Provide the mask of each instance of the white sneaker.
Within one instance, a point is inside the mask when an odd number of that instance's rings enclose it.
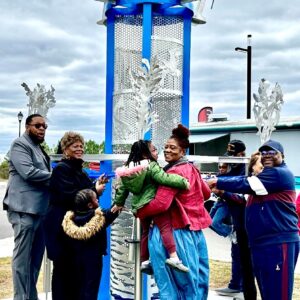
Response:
[[[153,275],[153,270],[152,265],[150,260],[146,260],[148,261],[143,261],[141,264],[140,271],[144,273],[149,275]]]
[[[169,259],[166,259],[165,263],[176,270],[181,272],[185,272],[185,273],[189,272],[189,269],[184,265],[183,264],[181,260],[177,259],[167,258]]]

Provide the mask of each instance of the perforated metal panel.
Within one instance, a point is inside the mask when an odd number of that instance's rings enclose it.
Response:
[[[152,140],[159,150],[162,150],[164,144],[171,133],[171,129],[175,127],[181,120],[182,85],[183,57],[183,19],[179,17],[168,17],[158,16],[153,18],[152,52],[150,56],[155,57],[160,61],[166,62],[170,69],[164,78],[164,82],[163,87],[153,100],[155,109],[159,116],[159,122],[153,125],[152,136]]]
[[[159,112],[159,121],[153,125],[152,137],[152,141],[157,147],[160,152],[163,148],[164,144],[168,138],[171,134],[171,130],[176,127],[176,125],[180,122],[181,116],[180,112],[181,110],[181,96],[177,96],[166,93],[160,93],[156,98],[154,102],[154,109]]]
[[[114,152],[121,153],[119,147],[123,144],[130,144],[137,140],[137,132],[134,107],[132,87],[130,81],[129,72],[136,72],[141,63],[142,43],[142,16],[139,15],[135,16],[127,15],[129,16],[116,16],[115,27],[115,39],[114,86],[113,109],[113,140]]]
[[[154,36],[159,36],[167,38],[172,38],[176,39],[182,43],[183,41],[183,18],[179,16],[154,16],[153,19],[153,30],[152,32]]]
[[[121,145],[131,144],[139,138],[139,128],[137,128],[135,105],[133,98],[133,92],[129,75],[129,72],[136,72],[141,64],[142,38],[142,16],[137,16],[117,16],[115,24],[115,63],[113,109],[113,145],[114,153],[121,153],[128,148]],[[152,140],[159,149],[162,149],[163,145],[170,133],[170,129],[177,125],[181,120],[182,73],[183,65],[183,19],[179,17],[167,17],[157,16],[153,18],[153,31],[151,50],[151,58],[156,57],[159,62],[169,68],[163,79],[163,86],[157,95],[153,97],[154,109],[159,116],[159,122],[153,125],[152,134]]]
[[[113,153],[129,153],[131,144],[139,138],[140,131],[137,127],[135,102],[133,101],[134,93],[129,73],[138,71],[142,61],[142,15],[132,16],[116,16],[115,25],[114,80],[113,107]],[[183,19],[178,17],[163,17],[155,16],[153,20],[151,54],[151,59],[157,58],[158,62],[165,69],[162,86],[152,99],[154,110],[159,115],[159,121],[152,126],[151,138],[156,146],[161,150],[171,131],[181,120],[182,84],[183,54]],[[111,293],[129,299],[134,299],[134,265],[128,262],[128,244],[124,243],[125,239],[130,237],[133,224],[132,214],[123,212],[112,226],[111,233]],[[130,208],[130,198],[129,198],[125,204]],[[114,162],[113,169],[117,168]]]
[[[142,56],[142,20],[141,16],[129,16],[116,16],[114,27],[115,25],[114,81],[113,108],[113,153],[128,153],[133,142],[137,140],[137,129],[135,123],[135,114],[133,98],[133,93],[129,75],[130,70],[136,71],[141,64]],[[131,238],[133,223],[133,215],[129,212],[123,212],[117,219],[111,227],[111,272],[110,277],[111,291],[112,295],[118,295],[125,299],[134,299],[134,263],[128,262],[129,246],[124,240]],[[126,207],[131,207],[131,198],[129,197],[126,202]],[[114,161],[113,170],[119,165]],[[114,191],[111,198],[114,199]]]

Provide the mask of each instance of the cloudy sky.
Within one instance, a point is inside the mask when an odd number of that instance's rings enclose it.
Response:
[[[18,135],[17,113],[21,110],[26,118],[28,99],[21,84],[25,81],[32,90],[39,83],[50,89],[51,84],[55,87],[56,106],[48,111],[49,124],[46,141],[50,146],[54,146],[65,131],[72,130],[81,132],[87,138],[101,143],[104,139],[106,45],[106,28],[95,23],[102,18],[102,3],[92,0],[26,0],[0,0],[0,7],[0,130],[0,153],[5,153],[13,139]],[[246,54],[233,51],[235,47],[247,47],[247,34],[252,34],[253,57],[252,62],[252,92],[257,92],[259,79],[265,78],[273,83],[278,82],[282,87],[285,102],[282,111],[282,116],[298,116],[300,111],[300,21],[300,7],[297,0],[286,1],[274,0],[269,3],[259,0],[244,1],[238,0],[215,0],[214,7],[210,10],[211,0],[207,0],[204,14],[207,24],[192,27],[190,113],[190,123],[196,122],[198,109],[207,105],[212,105],[215,113],[228,113],[232,120],[244,119],[246,114]]]

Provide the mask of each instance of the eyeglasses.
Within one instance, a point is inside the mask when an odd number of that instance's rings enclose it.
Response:
[[[48,125],[44,123],[38,123],[34,124],[29,124],[27,125],[33,126],[37,129],[40,129],[42,127],[45,129],[49,128],[48,127]]]
[[[261,151],[261,155],[263,156],[267,156],[267,155],[271,156],[275,156],[278,152],[274,150],[271,150],[267,151]]]

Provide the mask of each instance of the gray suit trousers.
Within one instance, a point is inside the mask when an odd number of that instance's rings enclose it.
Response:
[[[7,212],[9,222],[11,223],[14,231],[14,246],[12,262],[12,268],[14,292],[14,300],[36,300],[38,297],[36,286],[45,248],[44,234],[42,220],[43,222],[43,216],[25,213],[10,211]]]

